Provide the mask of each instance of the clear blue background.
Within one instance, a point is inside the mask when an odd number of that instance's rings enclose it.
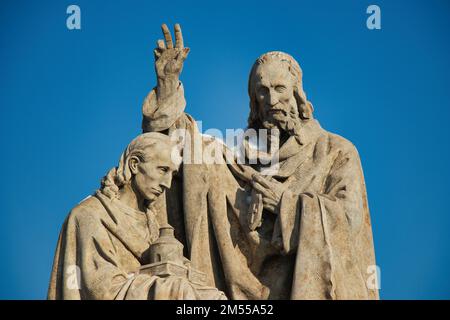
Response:
[[[305,89],[316,110],[315,114],[324,128],[350,139],[358,147],[364,168],[373,225],[377,262],[381,269],[381,297],[385,299],[407,299],[450,298],[450,211],[446,202],[449,197],[450,77],[450,1],[373,1],[358,0],[336,1],[236,1],[195,3],[191,1],[63,1],[2,1],[0,8],[0,131],[1,151],[0,218],[0,299],[45,299],[57,237],[62,223],[69,210],[97,188],[102,177],[116,162],[127,143],[140,132],[142,100],[155,83],[152,49],[160,35],[160,23],[182,23],[186,46],[192,48],[182,75],[188,103],[186,110],[203,123],[203,128],[245,128],[248,111],[247,78],[252,63],[260,54],[272,50],[282,50],[293,55],[303,67]],[[66,7],[72,3],[80,5],[82,13],[82,31],[69,31],[66,27]],[[366,7],[371,4],[380,5],[382,15],[382,30],[369,31],[366,27]]]

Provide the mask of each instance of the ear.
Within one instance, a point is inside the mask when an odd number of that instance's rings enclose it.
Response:
[[[133,175],[137,174],[138,170],[138,166],[141,161],[140,160],[137,156],[131,156],[128,162],[129,169],[130,171]]]

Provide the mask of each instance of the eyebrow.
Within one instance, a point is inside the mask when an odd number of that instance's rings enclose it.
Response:
[[[178,172],[178,167],[176,166],[164,165],[160,165],[157,167],[163,167],[169,169],[171,169],[174,173],[177,172]]]
[[[256,89],[267,88],[269,87],[267,85],[262,83],[263,82],[258,82],[256,85]]]

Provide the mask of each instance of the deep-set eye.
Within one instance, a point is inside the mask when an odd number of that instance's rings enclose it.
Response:
[[[265,87],[262,86],[258,88],[258,94],[262,96],[263,96],[267,93],[268,89],[269,88]]]
[[[286,87],[282,85],[279,85],[275,87],[275,89],[277,92],[281,92],[280,93],[285,91],[286,89]]]
[[[159,170],[163,173],[167,173],[168,172],[168,168],[166,167],[159,167]]]

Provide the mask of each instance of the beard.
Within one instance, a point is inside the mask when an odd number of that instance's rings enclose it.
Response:
[[[297,105],[290,105],[288,109],[291,110],[288,112],[281,110],[274,113],[266,113],[262,122],[262,126],[266,129],[270,130],[275,129],[280,129],[280,145],[284,143],[290,136],[296,136],[297,140],[300,141],[300,135],[303,124],[298,114]]]

